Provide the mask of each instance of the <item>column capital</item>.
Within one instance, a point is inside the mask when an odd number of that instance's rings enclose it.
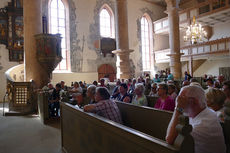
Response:
[[[179,6],[180,0],[165,0],[165,1],[167,5],[167,11],[177,8],[178,10]]]
[[[128,55],[135,50],[127,49],[118,49],[111,52],[114,54],[119,55]]]

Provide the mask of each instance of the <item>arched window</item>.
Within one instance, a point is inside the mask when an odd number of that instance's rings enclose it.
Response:
[[[111,9],[108,5],[104,5],[101,9],[99,16],[100,14],[100,33],[101,37],[104,37],[115,38],[114,22],[114,17],[113,13]]]
[[[153,67],[153,50],[152,31],[152,23],[150,17],[148,15],[144,15],[141,19],[141,38],[142,54],[142,59],[143,71],[148,71],[152,69]]]
[[[67,45],[69,40],[67,36],[68,36],[67,33],[68,22],[66,19],[67,14],[67,10],[62,0],[52,0],[50,1],[49,10],[49,22],[50,28],[49,26],[50,33],[55,34],[60,33],[62,38],[61,47],[62,51],[62,55],[63,59],[62,60],[56,68],[56,70],[68,70],[69,61],[68,54],[69,47]]]

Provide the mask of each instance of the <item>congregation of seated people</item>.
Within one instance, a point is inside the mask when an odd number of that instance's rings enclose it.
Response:
[[[161,110],[174,112],[167,131],[166,141],[170,144],[173,144],[177,135],[176,128],[179,119],[179,115],[184,114],[188,116],[193,129],[191,135],[193,136],[195,143],[195,153],[211,152],[220,153],[225,152],[226,147],[225,147],[222,129],[219,123],[224,122],[225,115],[224,112],[224,104],[230,101],[230,81],[225,81],[224,77],[221,75],[217,77],[206,77],[206,76],[199,81],[195,78],[194,78],[186,72],[183,80],[179,82],[174,80],[174,76],[167,70],[168,75],[162,74],[156,74],[154,78],[141,77],[125,80],[117,79],[115,85],[111,89],[111,85],[105,84],[105,79],[100,79],[99,83],[95,81],[87,85],[81,81],[79,82],[74,82],[72,87],[65,86],[65,82],[62,81],[56,85],[54,89],[50,82],[45,90],[50,91],[49,106],[49,112],[50,116],[59,116],[59,103],[62,98],[60,93],[66,91],[69,95],[70,99],[69,103],[83,109],[84,111],[93,113],[119,123],[122,123],[121,115],[117,106],[116,101],[133,104],[139,106],[149,106],[148,97],[156,97],[153,108]],[[87,98],[89,99],[86,103],[82,102]],[[83,96],[83,88],[86,94]],[[162,75],[164,76],[162,80]]]

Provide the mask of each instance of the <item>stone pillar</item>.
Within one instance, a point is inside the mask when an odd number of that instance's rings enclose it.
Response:
[[[42,19],[41,0],[24,0],[23,5],[24,26],[24,54],[25,74],[25,80],[27,81],[34,80],[35,86],[38,88],[40,88],[46,84],[49,80],[49,75],[45,69],[38,63],[36,56],[36,46],[35,39],[34,35],[42,33]]]
[[[129,47],[128,28],[127,6],[127,0],[116,0],[116,36],[117,50],[113,51],[113,53],[117,55],[117,64],[116,62],[117,70],[117,78],[126,79],[127,79],[131,77],[131,73],[129,59],[129,54],[134,51],[132,50],[130,50]]]
[[[166,13],[168,14],[169,28],[169,38],[170,50],[171,50],[169,55],[170,57],[170,70],[172,74],[173,74],[175,79],[177,79],[181,78],[181,64],[180,57],[181,59],[180,46],[180,41],[179,24],[179,19],[178,10],[179,0],[165,0],[167,4],[167,8]]]
[[[193,75],[193,57],[191,55],[189,58],[189,73],[192,77]]]

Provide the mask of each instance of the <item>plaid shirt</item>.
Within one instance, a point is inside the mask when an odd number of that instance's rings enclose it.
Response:
[[[100,101],[95,104],[92,105],[95,105],[95,108],[94,112],[99,115],[106,118],[116,122],[122,124],[122,121],[119,109],[118,108],[116,103],[112,100],[108,99],[109,100],[104,100]]]

